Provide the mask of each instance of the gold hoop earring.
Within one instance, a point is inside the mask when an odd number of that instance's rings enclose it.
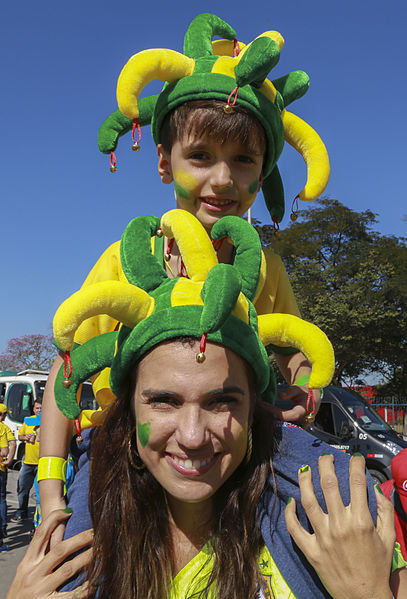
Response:
[[[245,457],[243,462],[246,466],[250,461],[252,454],[253,443],[252,440],[252,428],[250,427],[248,431],[247,447]]]
[[[142,470],[146,468],[138,453],[137,448],[133,451],[133,436],[137,429],[137,425],[131,430],[127,444],[128,459],[132,467],[137,470]],[[133,457],[133,452],[135,456],[135,460]]]

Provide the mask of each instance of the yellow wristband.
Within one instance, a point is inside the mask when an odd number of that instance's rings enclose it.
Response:
[[[38,465],[37,482],[45,479],[57,479],[66,482],[66,476],[67,462],[64,458],[52,456],[48,456],[46,457],[41,457],[39,460]]]

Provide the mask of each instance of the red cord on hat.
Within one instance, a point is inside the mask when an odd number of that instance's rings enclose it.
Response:
[[[238,42],[237,38],[234,38],[234,41],[233,56],[236,57],[240,54],[241,49],[240,48],[239,42]]]
[[[313,390],[309,388],[308,392],[306,408],[308,416],[309,415],[314,415],[316,409],[315,398],[314,400]],[[310,409],[311,404],[312,404],[312,408]]]
[[[110,153],[110,170],[113,174],[117,170],[116,163],[117,162],[115,154],[112,150]]]
[[[65,351],[64,356],[64,366],[63,371],[64,377],[63,386],[66,390],[67,389],[71,386],[72,382],[70,379],[72,375],[72,366],[70,354],[70,351]]]
[[[79,418],[76,418],[74,422],[76,430],[77,435],[77,439],[76,440],[78,444],[82,443],[83,439],[81,432],[81,427],[80,423]]]
[[[279,224],[277,219],[274,215],[272,218],[273,222],[273,226],[275,235],[279,235],[278,234],[280,230]]]
[[[138,151],[140,148],[139,142],[141,141],[141,129],[138,118],[134,118],[133,120],[132,131],[132,135],[133,145],[132,147],[133,151]],[[137,141],[135,138],[135,133],[137,127],[138,137]]]
[[[296,221],[298,218],[298,203],[299,195],[297,195],[292,202],[291,213],[290,217],[292,221]]]
[[[239,86],[236,86],[229,95],[227,103],[228,106],[235,106],[237,99],[238,94]],[[235,95],[232,103],[231,99],[234,93]]]

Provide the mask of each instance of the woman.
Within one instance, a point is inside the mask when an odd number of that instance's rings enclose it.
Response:
[[[68,369],[58,375],[56,387],[58,405],[67,416],[77,418],[76,390],[79,382],[105,366],[111,366],[111,385],[118,398],[108,410],[104,423],[93,435],[89,502],[95,531],[94,548],[87,576],[89,596],[127,598],[194,597],[284,597],[391,598],[388,581],[394,538],[389,528],[391,509],[379,498],[379,524],[376,530],[368,513],[363,458],[351,458],[351,505],[345,509],[336,481],[332,455],[324,455],[324,446],[295,426],[276,427],[267,405],[260,400],[270,397],[274,387],[264,345],[278,337],[301,348],[313,364],[309,389],[328,384],[334,360],[329,342],[317,328],[294,317],[257,317],[251,303],[258,289],[262,255],[257,235],[248,224],[232,216],[221,220],[213,229],[214,238],[229,236],[236,246],[235,266],[217,265],[214,252],[199,224],[190,214],[174,210],[161,219],[163,234],[177,239],[190,279],[167,279],[160,266],[151,259],[149,280],[145,279],[141,255],[149,259],[148,241],[139,238],[136,218],[123,235],[122,250],[128,284],[114,284],[101,303],[100,283],[85,298],[82,291],[63,304],[53,321],[56,338],[63,350],[70,350],[74,331],[81,321],[97,310],[118,316],[123,324],[120,332],[99,337],[73,352],[71,378]],[[287,504],[287,525],[302,552],[293,545],[281,514],[289,498],[297,495],[297,469],[305,511],[298,505],[299,521],[295,515],[295,500]],[[86,491],[86,460],[72,488],[73,520],[79,513],[76,496]],[[340,452],[334,458],[341,484],[349,462]],[[84,539],[75,536],[59,549],[60,560]],[[55,552],[43,557],[37,540],[37,557],[50,568]],[[319,456],[320,480],[311,481],[311,472],[317,470]],[[51,592],[54,588],[46,575],[41,581]],[[151,218],[151,233],[156,234],[159,223]],[[340,489],[347,504],[349,491],[346,484]],[[325,497],[328,516],[319,506]],[[307,515],[316,534],[310,535]]]

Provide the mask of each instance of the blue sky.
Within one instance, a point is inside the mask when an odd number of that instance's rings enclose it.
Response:
[[[132,1],[80,0],[61,1],[41,0],[3,3],[0,31],[2,87],[0,102],[2,151],[0,186],[1,208],[1,235],[0,354],[9,338],[31,333],[51,333],[52,316],[60,302],[77,289],[104,248],[119,238],[128,221],[139,214],[160,214],[175,205],[171,188],[160,183],[156,169],[156,154],[148,128],[143,129],[142,152],[132,153],[130,138],[122,139],[118,151],[119,170],[114,176],[109,172],[108,157],[99,153],[96,142],[99,125],[116,107],[115,91],[117,76],[129,56],[145,48],[160,47],[182,50],[183,37],[190,20],[200,12],[215,12],[238,31],[238,38],[246,43],[268,28],[281,31],[286,43],[272,78],[303,68],[311,78],[310,92],[290,108],[314,127],[325,141],[330,155],[332,172],[326,194],[359,211],[369,208],[378,214],[378,229],[384,234],[407,235],[407,223],[401,220],[407,212],[404,176],[406,171],[406,71],[405,28],[407,9],[404,0],[360,2],[353,0],[264,2],[162,1],[143,4]],[[302,158],[290,147],[286,147],[279,162],[288,204],[305,183],[306,173]],[[260,221],[270,222],[261,195],[255,202],[253,213]],[[155,92],[158,86],[150,85],[146,92]]]

